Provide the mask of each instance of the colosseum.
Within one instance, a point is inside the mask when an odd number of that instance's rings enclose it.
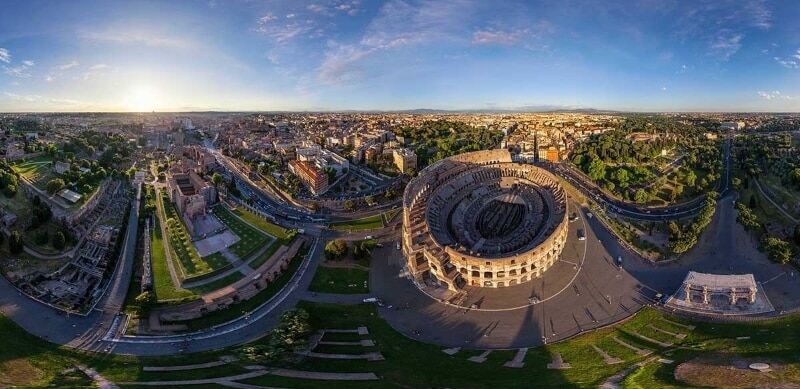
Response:
[[[422,170],[406,187],[403,197],[403,252],[406,258],[408,271],[417,281],[442,285],[453,291],[459,291],[466,287],[505,287],[524,283],[541,276],[558,258],[564,246],[568,230],[566,196],[562,188],[551,174],[536,166],[514,163],[509,152],[505,150],[488,150],[462,154],[438,161]]]

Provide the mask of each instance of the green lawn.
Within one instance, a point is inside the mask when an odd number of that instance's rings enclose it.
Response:
[[[43,156],[27,161],[22,162],[12,165],[12,168],[20,175],[32,183],[38,188],[43,190],[46,189],[46,184],[49,179],[54,176],[52,169],[52,159]]]
[[[240,271],[236,271],[220,279],[196,287],[190,288],[191,291],[199,295],[204,294],[218,290],[228,286],[244,278],[244,276]]]
[[[158,226],[159,220],[156,216],[156,225],[151,231],[151,266],[153,278],[153,287],[157,300],[160,302],[171,300],[180,300],[196,296],[193,292],[179,287],[173,284],[167,262],[164,243],[161,230]]]
[[[269,222],[242,207],[240,207],[233,210],[232,213],[253,225],[256,226],[268,234],[281,240],[289,240],[293,237],[292,231]]]
[[[187,325],[190,331],[200,330],[224,323],[242,316],[246,312],[251,312],[270,299],[285,286],[299,267],[307,250],[302,248],[290,262],[288,268],[281,275],[255,296],[252,298],[230,306],[224,310],[216,311],[206,316],[191,320],[178,323]]]
[[[173,259],[177,259],[184,278],[194,277],[207,274],[222,268],[230,264],[225,258],[220,256],[210,256],[205,258],[201,258],[193,244],[187,231],[173,204],[169,200],[166,194],[163,194],[159,200],[159,205],[167,222],[167,228],[169,235],[169,242],[173,255]]]
[[[211,209],[214,213],[228,228],[241,239],[229,248],[233,253],[237,255],[241,260],[246,261],[260,248],[266,245],[270,238],[260,231],[252,227],[241,219],[237,217],[224,206],[218,205]]]
[[[329,227],[333,230],[348,231],[356,231],[376,229],[384,227],[381,213],[376,215],[363,218],[350,220],[341,222],[331,223]]]
[[[737,358],[763,360],[784,365],[783,370],[760,376],[762,387],[779,386],[766,380],[778,377],[791,383],[800,381],[800,363],[796,360],[800,347],[800,315],[770,321],[738,324],[694,323],[697,327],[692,331],[663,321],[665,315],[648,307],[625,323],[585,334],[566,341],[528,350],[523,368],[511,369],[501,366],[514,357],[515,350],[494,351],[483,364],[468,362],[467,357],[479,354],[479,350],[464,349],[452,356],[442,353],[443,347],[419,342],[398,333],[379,317],[373,304],[349,306],[300,302],[298,306],[310,312],[314,328],[345,328],[368,327],[370,334],[359,338],[349,334],[344,337],[326,335],[325,340],[351,341],[370,338],[377,344],[362,351],[379,351],[386,361],[334,360],[312,358],[287,360],[273,365],[308,371],[374,372],[381,380],[369,382],[346,382],[347,388],[426,388],[430,387],[473,388],[495,387],[516,388],[544,387],[561,388],[595,388],[610,376],[651,357],[638,356],[612,340],[616,336],[631,344],[656,351],[653,356],[675,360],[672,364],[651,362],[628,375],[622,386],[629,388],[668,388],[689,386],[674,379],[675,368],[684,362],[698,357],[722,353]],[[141,366],[171,366],[201,363],[215,360],[221,355],[235,355],[235,350],[154,358],[145,358],[81,353],[43,341],[27,333],[6,317],[0,316],[0,332],[5,340],[0,343],[0,384],[28,387],[68,387],[88,384],[82,375],[64,371],[79,363],[93,368],[113,382],[169,380],[218,377],[241,373],[250,362],[243,360],[229,365],[201,370],[166,372],[143,372]],[[250,384],[278,387],[328,389],[333,385],[328,381],[305,380],[266,375],[243,381]],[[649,323],[663,329],[689,335],[683,340],[672,340],[680,347],[662,348],[631,336],[632,330],[655,337]],[[557,351],[573,367],[567,370],[547,370],[546,365]],[[593,349],[593,344],[625,362],[607,366]],[[236,306],[234,318],[245,308],[244,303]],[[689,324],[686,320],[667,316],[671,320]],[[728,372],[727,366],[710,366]],[[354,353],[360,350],[348,347],[344,349]],[[751,337],[744,340],[735,340],[742,336]]]
[[[369,272],[365,270],[350,268],[341,268],[318,266],[313,279],[309,287],[310,291],[325,293],[354,294],[361,294],[369,292],[368,284]]]
[[[248,264],[251,268],[256,269],[262,265],[282,246],[282,242],[279,240],[274,240],[270,245],[261,255],[255,258]]]

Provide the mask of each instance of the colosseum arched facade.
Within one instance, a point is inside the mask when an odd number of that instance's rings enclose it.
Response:
[[[505,150],[488,150],[462,154],[438,161],[422,170],[406,187],[403,198],[404,213],[402,246],[409,272],[420,282],[429,277],[455,291],[467,286],[480,287],[506,287],[528,282],[539,277],[557,261],[566,241],[568,230],[566,195],[556,178],[546,171],[533,165],[513,163],[509,152]]]

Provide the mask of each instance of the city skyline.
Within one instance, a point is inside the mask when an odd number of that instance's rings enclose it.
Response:
[[[528,110],[585,108],[626,111],[758,111],[791,112],[800,110],[800,28],[793,21],[800,11],[800,4],[762,1],[746,2],[727,1],[698,4],[682,2],[565,2],[558,4],[519,1],[494,4],[473,1],[336,1],[302,2],[279,1],[262,3],[238,2],[32,2],[9,5],[0,20],[0,111],[302,111],[434,109],[441,110]]]

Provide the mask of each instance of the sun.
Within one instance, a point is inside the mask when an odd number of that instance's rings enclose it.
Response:
[[[151,86],[147,85],[137,85],[130,88],[125,99],[125,105],[128,110],[134,112],[147,112],[154,111],[159,105],[159,94],[157,90]]]

